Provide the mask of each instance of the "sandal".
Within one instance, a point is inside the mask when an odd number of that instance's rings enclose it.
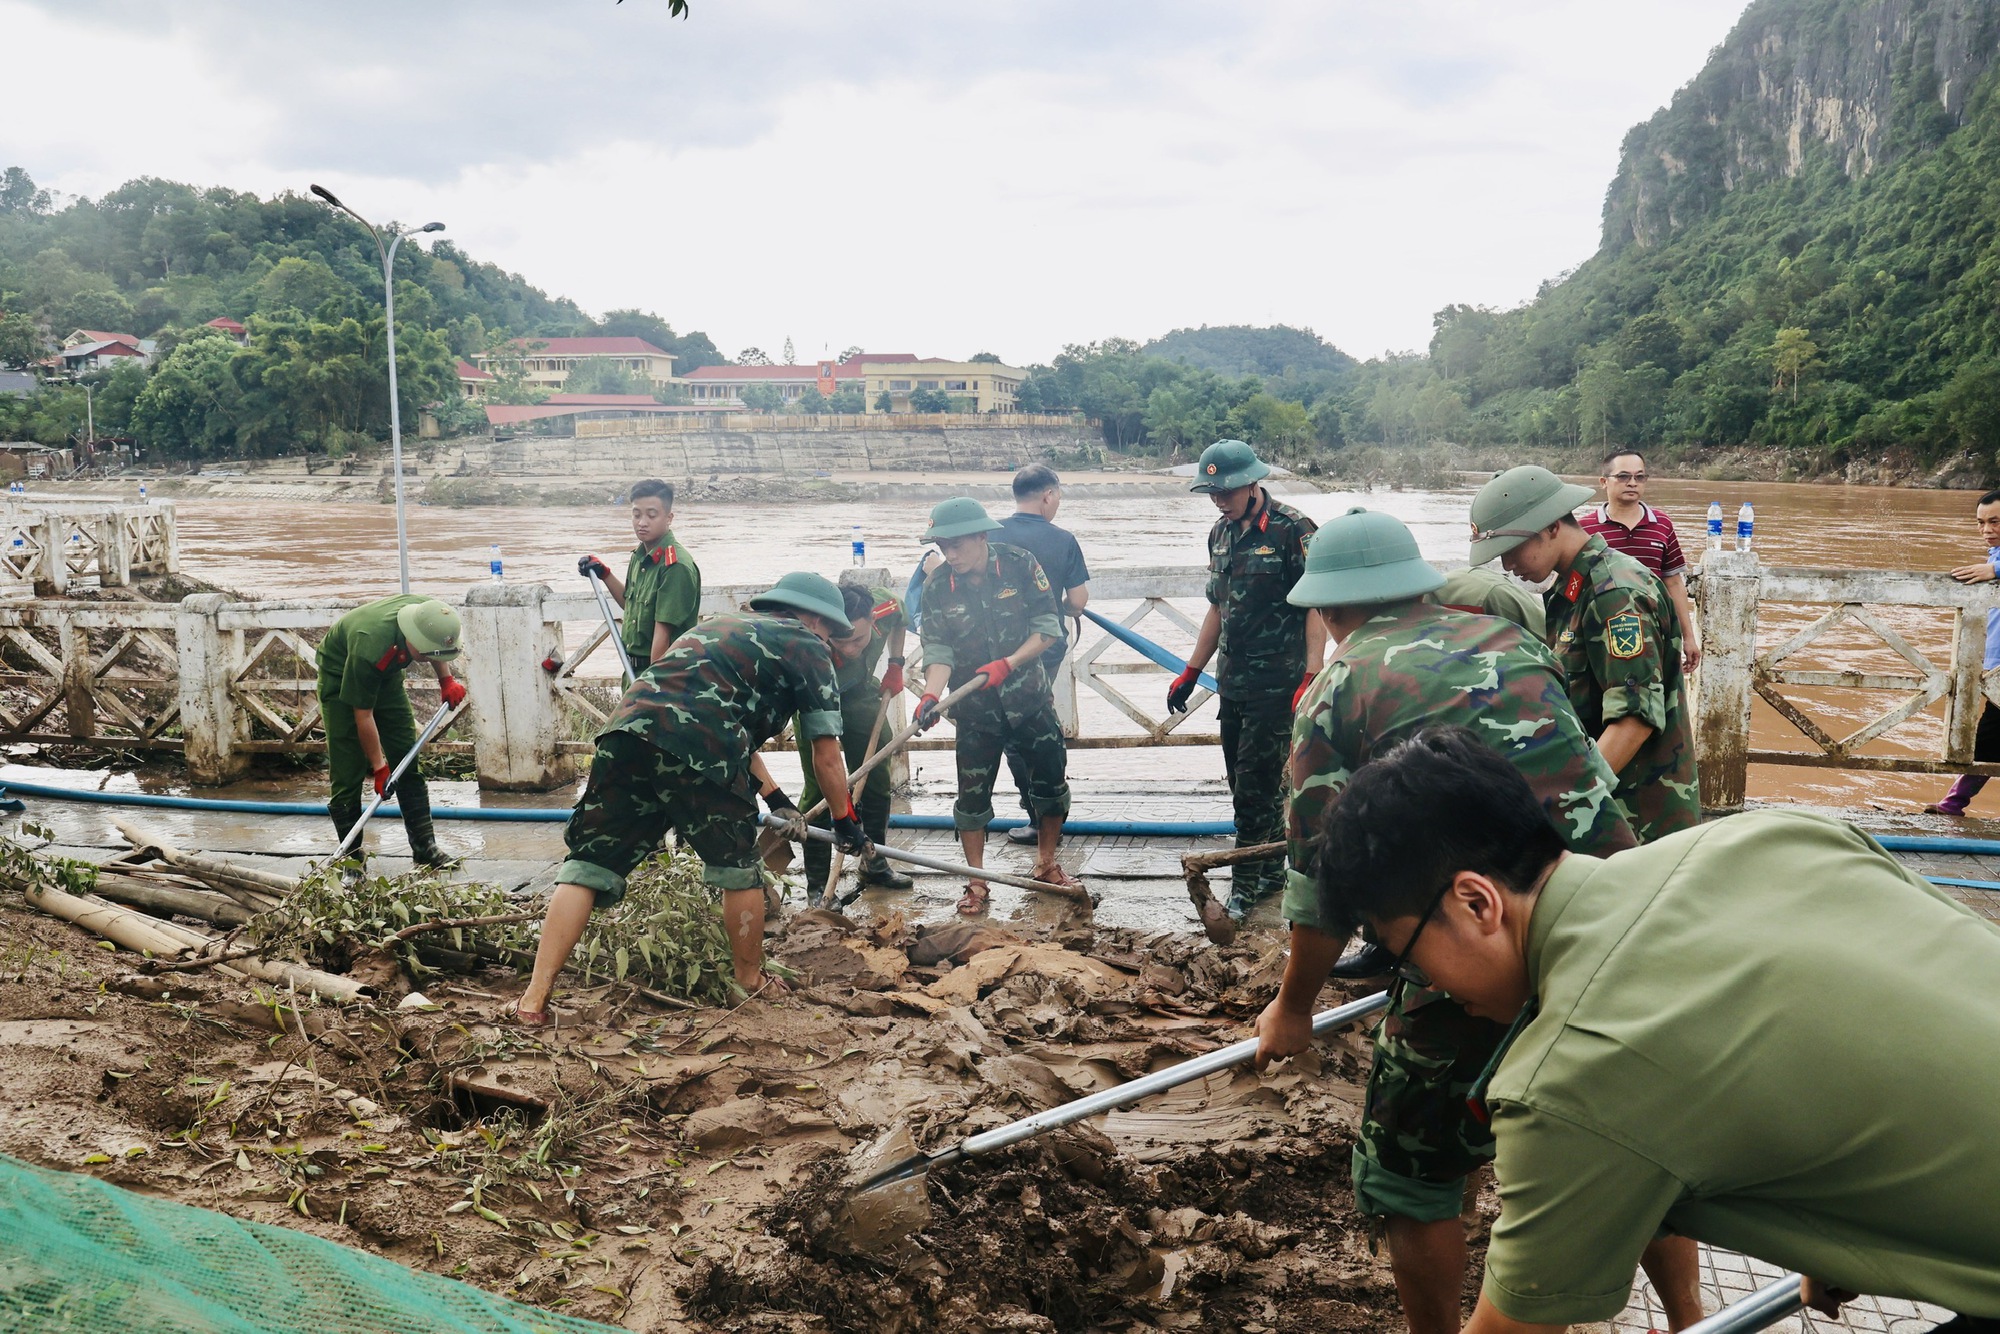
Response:
[[[984,880],[973,880],[968,882],[967,887],[957,905],[957,911],[961,916],[974,917],[983,915],[987,912],[990,895],[990,886]]]
[[[1046,867],[1036,867],[1030,877],[1040,882],[1059,888],[1080,890],[1084,888],[1082,882],[1071,877],[1059,863],[1052,863]]]
[[[791,984],[775,974],[766,971],[761,973],[762,980],[754,990],[747,989],[743,1000],[738,1005],[763,997],[776,998],[791,994],[794,990]]]
[[[551,1014],[550,1010],[530,1011],[514,1008],[510,1017],[503,1015],[499,1022],[527,1029],[538,1029],[550,1025]]]

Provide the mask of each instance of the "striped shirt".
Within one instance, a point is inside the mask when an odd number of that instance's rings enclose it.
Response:
[[[1582,527],[1589,533],[1602,536],[1610,547],[1634,558],[1662,580],[1684,574],[1687,565],[1672,521],[1666,514],[1642,503],[1640,522],[1629,528],[1609,516],[1607,504],[1598,504],[1578,516]]]

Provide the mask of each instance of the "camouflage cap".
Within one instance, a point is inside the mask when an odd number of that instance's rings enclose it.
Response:
[[[460,653],[461,623],[459,614],[450,606],[433,597],[401,607],[396,614],[398,630],[413,654],[434,661],[455,659]]]
[[[750,599],[747,605],[752,611],[765,611],[780,608],[791,608],[816,614],[831,622],[837,635],[844,637],[852,633],[852,625],[847,615],[843,595],[832,582],[817,574],[809,572],[792,572],[781,577],[771,589]]]
[[[1268,475],[1272,469],[1259,459],[1248,444],[1238,440],[1222,440],[1214,443],[1204,450],[1196,466],[1195,481],[1189,490],[1199,493],[1232,490],[1248,485]]]
[[[1468,561],[1476,566],[1506,553],[1576,509],[1594,495],[1592,488],[1564,482],[1546,468],[1524,464],[1501,473],[1484,485],[1474,498],[1471,508],[1472,541]]]
[[[1445,584],[1445,576],[1422,559],[1415,539],[1403,522],[1390,515],[1355,507],[1319,528],[1308,548],[1304,574],[1288,593],[1287,602],[1298,607],[1327,607],[1384,603],[1418,597]]]
[[[930,541],[959,537],[1001,530],[1001,525],[992,519],[979,501],[969,497],[959,497],[942,502],[933,508],[930,515],[930,525],[923,535],[923,540]]]

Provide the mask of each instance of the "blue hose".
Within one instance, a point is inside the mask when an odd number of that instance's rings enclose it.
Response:
[[[1925,837],[1880,835],[1875,838],[1885,849],[1894,852],[1926,852],[1944,855],[2000,855],[2000,841],[1947,837]]]
[[[1066,820],[1062,831],[1067,835],[1090,836],[1136,836],[1195,837],[1234,836],[1235,827],[1232,821],[1197,821],[1163,822],[1098,820]],[[889,820],[890,827],[923,830],[951,830],[956,828],[953,817],[946,815],[893,814]],[[996,818],[987,825],[989,831],[998,832],[1028,825],[1028,821],[1021,818]]]
[[[1110,620],[1095,612],[1085,609],[1081,614],[1103,629],[1159,666],[1178,674],[1187,670],[1187,662],[1164,647],[1128,628]],[[1203,672],[1198,674],[1198,684],[1213,693],[1219,692],[1219,686],[1213,675]]]
[[[1935,885],[1974,889],[1991,892],[2000,892],[2000,882],[1982,881],[1940,877],[1925,877],[1929,882]]]

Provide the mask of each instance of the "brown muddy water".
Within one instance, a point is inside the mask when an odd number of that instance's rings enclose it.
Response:
[[[1651,498],[1676,518],[1689,556],[1699,560],[1707,503],[1722,501],[1732,533],[1736,508],[1746,498],[1757,508],[1757,550],[1769,562],[1823,568],[1944,569],[1978,559],[1982,550],[1971,516],[1975,496],[1960,492],[1761,483],[1671,481],[1654,484]],[[185,500],[179,503],[183,560],[191,572],[247,594],[267,598],[379,595],[395,591],[394,516],[387,506]],[[871,565],[906,571],[918,559],[929,503],[874,501],[839,505],[753,504],[681,508],[675,527],[711,584],[756,583],[802,567],[833,575],[849,564],[850,525],[862,525]],[[562,591],[576,586],[575,557],[591,551],[614,561],[632,542],[625,509],[609,503],[599,508],[410,508],[412,583],[447,595],[486,580],[489,544],[498,543],[507,581],[540,581]],[[1212,509],[1203,499],[1122,496],[1116,486],[1072,485],[1058,520],[1078,533],[1093,569],[1200,564]],[[1908,812],[1938,794],[1940,781],[1760,765],[1751,776],[1752,797]],[[1469,488],[1432,492],[1340,492],[1286,496],[1287,502],[1322,520],[1359,503],[1395,514],[1410,524],[1428,558],[1462,562]],[[1198,782],[1211,791],[1221,778],[1220,756],[1210,748],[1078,755],[1080,776]],[[1901,659],[1852,625],[1793,660],[1799,668],[1893,671]],[[1888,708],[1893,698],[1878,692],[1808,691],[1809,711],[1834,735],[1848,734]],[[1920,753],[1934,748],[1944,723],[1941,704],[1914,718],[1869,749],[1875,753]],[[1936,662],[1949,657],[1948,619],[1911,611],[1887,620]],[[1756,741],[1761,748],[1807,750],[1805,738],[1760,700],[1754,706]],[[1774,605],[1761,619],[1760,643],[1773,645],[1818,612]],[[1185,653],[1188,640],[1156,617],[1144,628],[1168,646]],[[935,756],[918,767],[948,781]],[[1087,727],[1112,715],[1086,706]],[[1136,694],[1154,682],[1143,676],[1132,683]]]

